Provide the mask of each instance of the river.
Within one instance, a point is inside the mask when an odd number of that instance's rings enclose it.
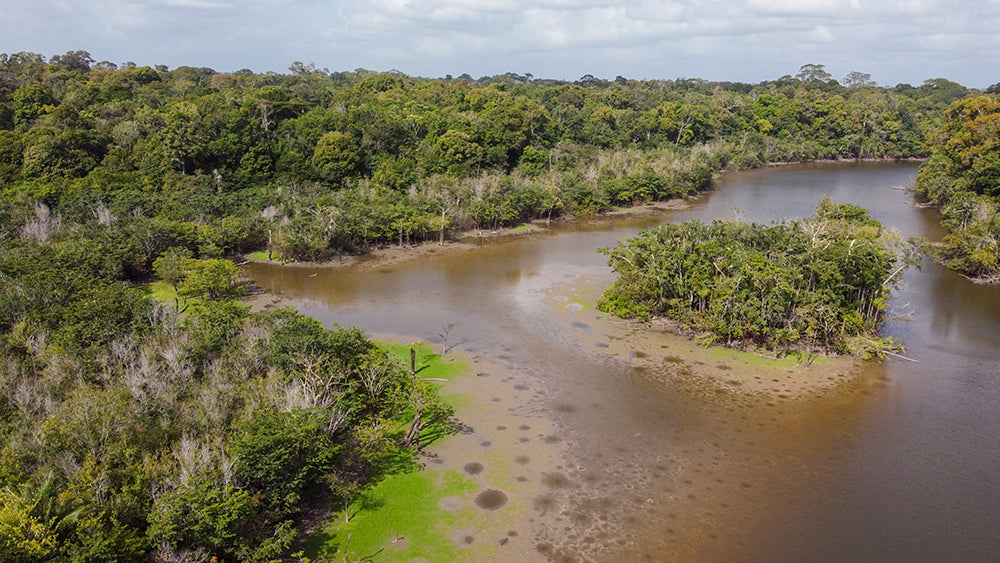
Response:
[[[807,368],[773,380],[776,392],[768,397],[691,384],[687,374],[751,372],[736,361],[696,359],[682,343],[610,323],[575,302],[577,294],[593,295],[612,280],[605,258],[595,250],[659,223],[736,217],[763,223],[811,214],[823,196],[865,206],[874,218],[906,235],[940,239],[936,211],[914,207],[911,193],[898,188],[911,185],[918,167],[913,162],[799,165],[727,174],[714,190],[683,209],[641,215],[557,223],[540,235],[490,241],[470,250],[443,252],[384,268],[292,268],[252,263],[246,270],[277,302],[329,323],[363,328],[373,336],[440,343],[446,327],[450,346],[508,374],[500,383],[518,389],[494,398],[511,417],[543,419],[553,428],[536,447],[560,448],[558,472],[545,473],[549,494],[536,494],[521,546],[542,558],[559,560],[988,561],[1000,550],[1000,289],[973,284],[931,262],[905,272],[903,287],[894,294],[886,332],[904,341],[909,359],[870,363],[829,379],[842,382],[810,399],[780,394],[787,378],[812,376]],[[484,445],[499,441],[483,427]]]

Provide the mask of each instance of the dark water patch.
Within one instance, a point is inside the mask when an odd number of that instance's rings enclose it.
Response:
[[[470,475],[475,475],[480,474],[484,469],[484,465],[481,463],[475,462],[471,462],[464,465],[463,468],[466,473]]]
[[[605,342],[597,342],[593,345],[598,348],[609,348],[609,344]]]
[[[572,523],[578,526],[584,526],[589,525],[592,521],[592,517],[588,513],[581,511],[574,511],[569,513],[569,518]]]
[[[563,404],[556,405],[555,409],[559,412],[564,413],[570,413],[574,412],[578,409],[575,405],[563,403]]]
[[[548,511],[556,506],[556,500],[554,496],[550,495],[543,495],[536,497],[533,501],[533,505],[535,509],[541,512],[543,517]]]
[[[565,475],[561,473],[545,473],[542,479],[542,483],[548,487],[554,489],[562,489],[568,487],[571,483],[570,479]]]
[[[502,491],[495,489],[487,489],[479,494],[475,499],[475,504],[480,508],[486,510],[496,510],[506,505],[509,500],[508,496]]]
[[[571,325],[575,328],[586,330],[589,330],[593,327],[589,324],[581,321],[573,321],[572,320]]]
[[[532,429],[530,425],[523,424],[519,426],[518,425],[518,430],[525,431]]]
[[[487,440],[480,443],[481,446],[484,447],[490,447],[492,444],[492,442]]]
[[[527,385],[523,384],[515,384],[513,387],[515,390],[522,391],[528,390],[529,388]]]

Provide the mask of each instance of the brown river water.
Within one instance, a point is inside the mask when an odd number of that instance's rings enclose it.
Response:
[[[586,306],[614,279],[599,248],[663,222],[738,217],[762,223],[811,214],[824,195],[868,208],[874,218],[906,235],[938,240],[937,211],[916,208],[908,191],[918,168],[915,163],[856,163],[792,166],[725,175],[714,190],[683,209],[558,223],[535,236],[486,241],[469,249],[435,253],[408,262],[380,267],[316,268],[250,264],[245,269],[276,305],[293,307],[325,322],[362,328],[374,337],[439,344],[446,325],[451,348],[475,360],[479,376],[469,376],[465,391],[479,394],[485,403],[464,417],[473,431],[439,460],[480,478],[499,464],[518,479],[498,485],[511,516],[495,525],[512,532],[500,542],[508,551],[492,551],[495,560],[634,561],[993,561],[1000,556],[1000,288],[973,284],[933,263],[907,271],[891,305],[893,316],[884,331],[904,341],[908,358],[861,364],[818,362],[816,366],[766,367],[725,351],[700,349],[688,339],[605,318]],[[461,538],[479,541],[473,529]]]

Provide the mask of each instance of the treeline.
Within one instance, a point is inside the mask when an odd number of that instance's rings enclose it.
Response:
[[[897,233],[885,229],[862,208],[852,204],[834,204],[827,198],[822,201],[814,217],[768,227],[734,220],[669,224],[641,233],[611,249],[603,249],[618,278],[597,303],[600,309],[625,318],[647,320],[663,316],[698,334],[701,342],[767,348],[779,353],[790,351],[849,353],[864,358],[881,356],[899,344],[879,334],[891,288],[897,284],[901,270],[909,263],[912,252]]]
[[[916,183],[917,192],[923,199],[942,209],[942,223],[948,232],[936,254],[947,266],[975,279],[992,282],[1000,281],[1000,215],[997,210],[1000,203],[1000,95],[994,93],[965,98],[953,104],[947,110],[943,124],[931,137],[932,156],[921,167]]]
[[[268,247],[289,260],[314,260],[388,244],[406,244],[437,238],[457,229],[493,229],[532,220],[591,213],[618,206],[692,194],[707,187],[714,171],[780,161],[924,156],[929,153],[924,141],[944,106],[969,92],[956,83],[934,78],[919,86],[877,87],[855,76],[845,87],[815,65],[807,65],[799,75],[754,85],[685,79],[653,81],[583,79],[571,84],[513,75],[435,80],[361,70],[331,73],[296,63],[289,74],[219,73],[207,68],[155,68],[97,62],[82,50],[49,59],[33,53],[0,54],[0,175],[7,229],[16,231],[35,218],[31,205],[43,205],[65,224],[113,223],[117,229],[151,230],[150,257],[170,245],[184,245],[197,256],[214,257]]]

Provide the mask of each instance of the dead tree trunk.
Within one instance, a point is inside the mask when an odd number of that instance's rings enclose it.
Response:
[[[405,446],[409,446],[418,442],[420,430],[423,428],[422,417],[422,411],[418,410],[415,414],[414,418],[404,438],[400,441],[400,445]]]

